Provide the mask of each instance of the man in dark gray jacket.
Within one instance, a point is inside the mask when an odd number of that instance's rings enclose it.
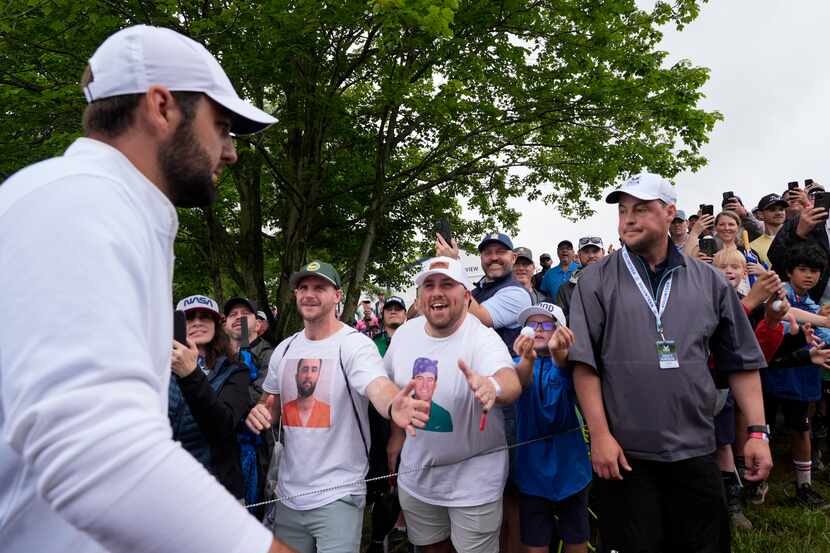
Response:
[[[591,435],[591,460],[596,472],[603,540],[610,550],[649,552],[716,552],[729,545],[729,526],[720,474],[712,454],[716,450],[713,420],[717,395],[708,362],[711,354],[716,370],[727,373],[736,401],[750,423],[750,438],[745,447],[748,480],[764,479],[772,465],[765,423],[758,370],[766,364],[737,296],[721,274],[708,265],[683,256],[669,241],[668,228],[676,213],[674,185],[656,175],[645,173],[633,177],[605,200],[619,205],[619,234],[626,247],[587,268],[580,277],[571,300],[570,327],[577,338],[568,358],[574,365],[574,383]]]

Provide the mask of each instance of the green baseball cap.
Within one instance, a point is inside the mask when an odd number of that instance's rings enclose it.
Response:
[[[341,289],[341,280],[339,275],[332,265],[318,260],[315,260],[302,267],[291,275],[289,283],[292,289],[296,289],[301,279],[310,276],[314,276],[326,279],[334,285],[337,289]]]

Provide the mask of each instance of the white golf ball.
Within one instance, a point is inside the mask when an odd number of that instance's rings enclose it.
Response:
[[[526,326],[522,328],[521,332],[520,332],[522,336],[525,336],[529,338],[534,338],[535,336],[535,330],[527,326]]]
[[[777,312],[782,310],[783,306],[783,301],[781,300],[777,300],[772,303],[772,309]]]

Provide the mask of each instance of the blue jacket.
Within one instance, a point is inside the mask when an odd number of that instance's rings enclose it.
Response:
[[[813,364],[801,366],[780,368],[776,367],[770,367],[761,371],[763,385],[765,393],[779,398],[802,401],[814,401],[821,398],[821,368]],[[788,282],[785,285],[788,300],[792,306],[813,313],[817,313],[820,307],[808,296],[797,296]],[[830,338],[830,332],[827,328],[818,327],[814,331],[820,340],[827,342]],[[789,331],[789,323],[784,321],[785,333]]]
[[[557,366],[551,357],[538,357],[534,365],[533,383],[522,394],[517,402],[517,441],[521,442],[553,434],[552,438],[538,441],[516,448],[516,467],[512,477],[521,493],[559,501],[573,495],[585,488],[591,480],[592,475],[587,445],[580,429],[581,422],[577,414],[574,388],[571,376]]]

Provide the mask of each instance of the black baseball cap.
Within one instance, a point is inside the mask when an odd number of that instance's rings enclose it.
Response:
[[[567,240],[562,240],[557,246],[557,250],[558,250],[564,247],[569,247],[567,248],[573,249],[573,244],[571,241]]]
[[[552,260],[552,258],[550,254],[548,253],[542,253],[540,257],[540,262],[546,260]]]
[[[226,318],[233,308],[239,305],[243,305],[249,309],[252,314],[256,314],[257,310],[255,303],[247,298],[241,297],[233,297],[225,302],[223,308],[223,312]]]
[[[405,302],[401,297],[397,296],[392,296],[384,301],[383,308],[384,310],[391,305],[399,305],[402,309],[406,310],[406,306]]]
[[[759,210],[765,210],[777,205],[787,209],[789,203],[777,194],[773,193],[766,195],[759,200],[758,207]]]
[[[533,263],[533,257],[532,252],[529,248],[523,247],[518,247],[513,250],[517,257],[518,258],[522,258],[526,259],[532,263]]]

